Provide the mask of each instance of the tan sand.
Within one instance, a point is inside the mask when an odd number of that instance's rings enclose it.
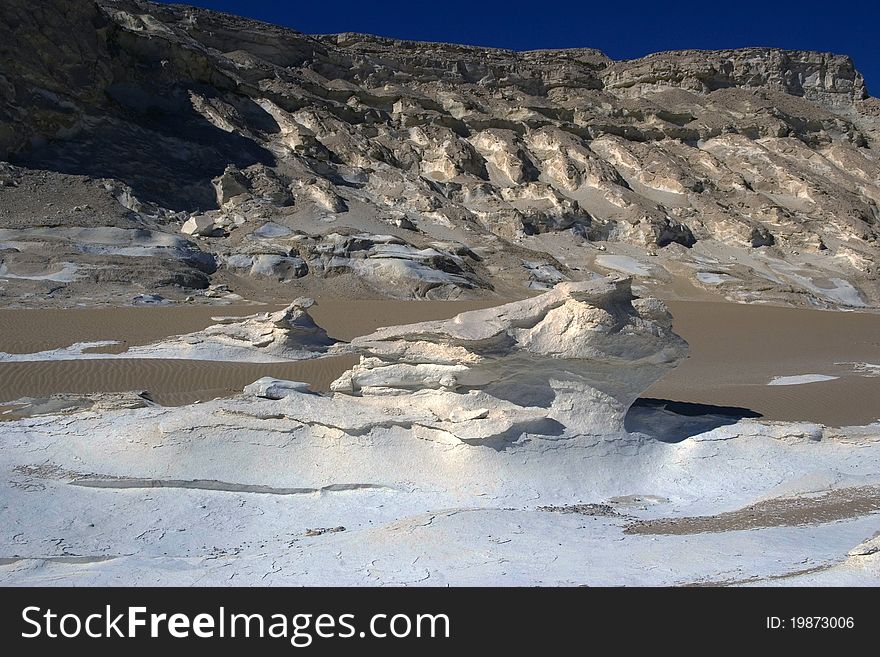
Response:
[[[690,357],[642,395],[648,397],[723,406],[743,407],[757,412],[769,419],[794,421],[807,420],[835,426],[869,423],[880,418],[880,377],[869,377],[855,373],[852,365],[839,363],[862,362],[880,364],[880,314],[839,312],[724,303],[669,301],[668,305],[675,319],[675,330],[690,343]],[[840,377],[835,380],[787,386],[767,386],[772,377],[804,374],[823,374]]]
[[[624,532],[630,534],[672,534],[679,535],[747,530],[760,528],[822,524],[872,513],[880,509],[880,488],[872,485],[834,490],[815,497],[777,498],[763,501],[735,511],[708,516],[701,516],[637,521],[627,526]]]
[[[198,331],[212,324],[211,315],[246,315],[277,308],[277,306],[209,306],[182,305],[163,307],[99,307],[60,309],[0,309],[0,350],[9,353],[28,353],[65,347],[78,342],[109,340],[120,340],[126,345],[142,345],[157,341],[167,336]]]
[[[370,333],[380,327],[451,318],[462,312],[496,306],[509,302],[504,299],[457,301],[415,301],[381,300],[348,301],[319,298],[316,306],[308,310],[316,322],[326,330],[330,336],[340,340],[350,340],[354,337]]]
[[[47,361],[28,363],[0,363],[0,400],[11,400],[23,397],[40,397],[55,393],[118,392],[132,390],[147,390],[156,402],[165,405],[179,405],[233,395],[257,379],[265,376],[309,382],[315,390],[326,391],[333,380],[356,363],[359,358],[352,356],[340,356],[314,360],[261,364],[181,360],[148,359]]]
[[[78,342],[112,340],[123,341],[122,347],[100,350],[109,353],[122,351],[127,346],[148,344],[169,336],[194,332],[213,324],[211,316],[247,316],[255,313],[279,310],[284,305],[270,304],[266,305],[230,305],[226,306],[184,305],[149,307],[103,307],[60,309],[0,309],[0,350],[9,353],[28,353],[65,347]],[[315,320],[335,338],[345,340],[371,332],[381,326],[448,318],[465,311],[502,304],[505,300],[459,301],[341,300],[317,298],[318,304],[309,310]]]
[[[148,390],[156,402],[166,405],[179,405],[236,394],[246,385],[263,376],[305,381],[318,391],[327,391],[331,382],[357,362],[357,357],[345,356],[297,362],[262,364],[156,359],[101,359],[12,363],[0,363],[0,401],[62,393],[118,392],[130,390]],[[118,340],[124,344],[90,350],[94,352],[119,353],[129,346],[147,344],[169,336],[200,330],[213,323],[211,316],[242,316],[279,309],[284,306],[186,306],[61,309],[0,309],[0,352],[26,353],[68,346],[77,342]],[[448,318],[465,311],[497,305],[500,301],[353,301],[320,299],[310,313],[335,338],[344,340],[373,331],[380,326]]]
[[[880,417],[880,378],[857,374],[848,362],[880,363],[880,314],[836,312],[710,302],[670,301],[677,331],[691,343],[690,358],[645,393],[645,397],[722,406],[744,407],[771,419],[816,421],[834,426],[868,423]],[[149,389],[160,403],[179,404],[233,394],[255,379],[266,376],[308,381],[320,391],[355,361],[347,357],[289,364],[245,364],[163,360],[94,360],[30,363],[0,363],[0,401],[65,392],[83,393]],[[146,344],[167,336],[199,330],[212,323],[212,315],[246,315],[280,306],[185,306],[150,308],[104,308],[49,310],[0,309],[0,351],[29,352],[67,346],[76,342],[118,339],[127,345]],[[504,301],[349,301],[320,298],[312,316],[334,337],[345,340],[382,326],[446,318],[467,310],[496,305]],[[840,377],[835,380],[791,386],[766,386],[774,376],[822,374]]]

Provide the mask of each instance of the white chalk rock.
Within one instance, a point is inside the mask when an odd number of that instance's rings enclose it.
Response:
[[[315,324],[308,311],[315,301],[308,298],[298,298],[285,309],[272,313],[259,313],[245,317],[217,317],[211,318],[217,323],[201,331],[173,337],[158,343],[132,348],[128,352],[131,357],[150,358],[185,358],[203,360],[254,362],[280,362],[321,357],[335,342],[322,328]]]
[[[196,236],[210,236],[218,230],[215,219],[207,215],[197,215],[189,218],[181,227],[181,232],[187,235]]]
[[[442,390],[460,392],[475,391],[526,408],[546,408],[546,416],[573,433],[605,434],[621,430],[625,413],[637,396],[686,355],[686,343],[671,330],[671,319],[662,303],[652,300],[633,300],[629,279],[609,278],[575,283],[562,283],[541,296],[493,308],[463,313],[452,319],[379,329],[336,350],[362,355],[361,362],[332,383],[331,390],[356,395],[388,395],[391,391]]]
[[[243,390],[244,394],[268,399],[277,400],[282,399],[294,393],[307,393],[311,391],[308,383],[295,381],[283,380],[270,377],[262,377],[253,383],[246,386]]]

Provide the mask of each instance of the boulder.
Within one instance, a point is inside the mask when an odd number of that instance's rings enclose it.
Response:
[[[244,394],[267,399],[277,400],[282,399],[294,393],[309,393],[310,389],[309,384],[303,382],[283,380],[270,377],[262,377],[253,383],[246,386],[243,390]]]
[[[217,203],[221,207],[240,197],[249,194],[249,183],[246,177],[235,167],[231,165],[226,167],[224,173],[213,180],[212,182],[216,192]]]
[[[222,232],[217,223],[215,218],[208,215],[196,215],[189,218],[181,227],[181,233],[192,236],[212,236]]]

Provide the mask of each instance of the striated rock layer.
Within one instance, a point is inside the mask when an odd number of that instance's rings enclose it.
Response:
[[[47,291],[58,304],[162,288],[169,297],[222,283],[253,297],[281,299],[331,289],[338,295],[448,298],[511,293],[548,285],[533,274],[551,268],[559,280],[579,280],[616,271],[638,275],[637,285],[670,294],[707,294],[740,301],[765,300],[823,306],[875,306],[880,300],[877,265],[880,188],[880,111],[850,59],[844,55],[763,48],[669,52],[617,63],[592,48],[525,52],[402,41],[355,34],[315,36],[201,9],[131,0],[8,0],[0,9],[0,158],[0,228],[15,230],[0,245],[0,296],[28,304]],[[125,246],[126,234],[79,233],[76,240],[38,232],[48,227],[132,230],[173,234],[189,257]],[[627,261],[604,261],[603,252]]]

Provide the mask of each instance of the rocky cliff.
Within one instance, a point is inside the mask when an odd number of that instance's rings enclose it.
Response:
[[[865,306],[880,302],[876,266],[880,192],[879,109],[848,56],[767,49],[670,52],[617,63],[594,49],[525,52],[400,41],[355,34],[315,36],[201,9],[129,0],[56,0],[37,4],[11,0],[0,9],[0,150],[9,161],[0,170],[0,228],[7,230],[0,255],[5,297],[24,303],[36,293],[78,301],[162,287],[169,296],[222,283],[246,296],[290,298],[298,292],[441,298],[497,294],[512,295],[616,271],[637,276],[637,289],[654,287],[669,294],[708,294],[746,301],[758,298],[798,304]],[[130,243],[183,229],[186,239],[181,249],[140,251]],[[118,229],[119,244],[67,238],[49,228]]]

